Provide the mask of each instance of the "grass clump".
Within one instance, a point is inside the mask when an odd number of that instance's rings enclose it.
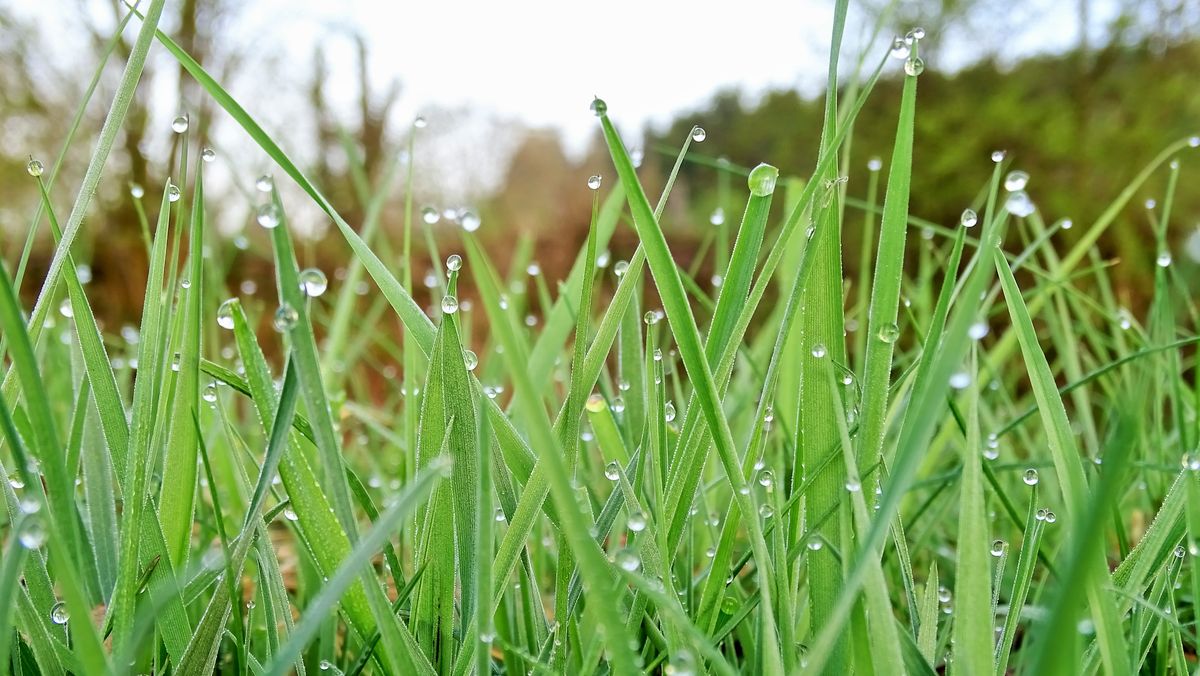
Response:
[[[750,172],[710,161],[731,201],[745,178],[741,221],[712,231],[704,248],[720,278],[706,286],[674,255],[661,223],[676,173],[706,134],[688,134],[663,193],[652,203],[603,100],[592,102],[616,175],[610,186],[595,180],[589,238],[556,294],[538,273],[501,275],[486,228],[468,214],[444,264],[434,247],[418,262],[414,210],[409,190],[401,241],[378,228],[381,207],[398,179],[412,186],[413,154],[392,161],[383,181],[365,191],[367,221],[357,230],[222,85],[156,26],[163,1],[151,2],[78,195],[62,228],[43,172],[30,164],[42,198],[32,227],[46,219],[58,246],[28,315],[7,266],[0,278],[0,315],[6,363],[0,414],[6,516],[0,578],[0,668],[13,673],[771,673],[1189,672],[1195,668],[1200,469],[1193,356],[1196,310],[1177,266],[1160,262],[1145,326],[1119,308],[1095,244],[1136,194],[1166,177],[1153,235],[1165,251],[1186,139],[1164,150],[1067,251],[1002,155],[981,162],[979,197],[959,224],[940,228],[909,213],[921,37],[909,35],[895,141],[885,179],[844,166],[857,115],[890,60],[839,83],[838,59],[847,2],[837,3],[829,72],[830,100],[812,174],[793,178],[764,163]],[[370,277],[380,296],[363,300],[347,287],[325,297],[325,274],[302,266],[281,194],[271,185],[261,206],[277,288],[270,302],[232,293],[206,207],[202,160],[191,162],[181,133],[181,163],[146,231],[150,263],[141,322],[133,340],[103,334],[70,252],[152,43],[164,48],[333,223],[352,251],[345,285]],[[876,262],[847,288],[841,274],[843,228],[872,229],[855,257]],[[428,263],[439,270],[431,313],[413,299],[413,270]],[[640,243],[629,261],[603,264],[617,229],[630,228]],[[401,376],[381,393],[365,384],[383,354]],[[394,315],[404,327],[400,341],[379,326]],[[517,318],[532,305],[542,314],[531,328]],[[469,312],[461,289],[472,288],[479,308]]]

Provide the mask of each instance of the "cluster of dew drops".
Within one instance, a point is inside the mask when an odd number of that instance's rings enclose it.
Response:
[[[915,77],[921,75],[925,69],[925,64],[923,60],[917,53],[920,40],[924,39],[926,35],[925,29],[916,26],[904,36],[895,38],[890,49],[890,55],[897,59],[904,59],[904,70],[907,75]]]

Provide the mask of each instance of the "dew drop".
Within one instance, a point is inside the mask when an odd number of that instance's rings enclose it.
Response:
[[[1181,559],[1185,557],[1187,553],[1186,549],[1181,545],[1175,548],[1173,552],[1176,558],[1180,558]]]
[[[256,179],[255,184],[256,189],[260,192],[267,193],[271,192],[274,186],[273,179],[270,174],[263,174]]]
[[[474,351],[470,350],[464,350],[464,364],[468,371],[473,371],[478,365],[478,357]]]
[[[168,198],[169,202],[177,202],[181,197],[181,192],[178,186],[170,184],[167,189]]]
[[[970,325],[968,329],[968,336],[974,340],[980,340],[986,336],[990,330],[988,324],[982,321],[978,321]]]
[[[427,126],[427,120],[422,116],[418,116],[414,118],[413,123],[413,128],[422,129]]]
[[[699,143],[704,141],[707,137],[707,133],[702,127],[698,126],[694,126],[691,132],[691,137],[692,141]]]
[[[204,386],[201,397],[206,403],[215,403],[217,400],[217,387],[215,383],[211,382]]]
[[[602,117],[607,114],[607,105],[601,98],[595,97],[590,104],[590,109],[595,116]]]
[[[779,170],[770,164],[762,163],[751,170],[747,180],[749,189],[753,195],[761,197],[772,195],[776,187],[779,174]]]
[[[462,259],[460,255],[456,254],[451,254],[446,261],[446,267],[450,272],[459,271],[462,267]]]
[[[1200,455],[1193,453],[1185,453],[1182,457],[1181,465],[1185,470],[1196,471],[1200,471]]]
[[[949,379],[949,383],[950,387],[957,390],[961,390],[966,388],[972,383],[972,378],[970,374],[964,371],[958,371],[951,375]]]
[[[1007,548],[1007,543],[1001,539],[993,540],[990,551],[990,554],[994,557],[998,558],[1002,556]]]
[[[763,519],[767,519],[771,518],[774,514],[774,509],[770,504],[764,503],[759,508],[759,514]]]
[[[41,176],[44,172],[44,165],[38,159],[30,158],[26,166],[27,171],[30,176],[36,178]]]
[[[1022,478],[1025,484],[1031,486],[1039,484],[1039,478],[1038,471],[1034,468],[1029,468],[1024,471]]]
[[[968,208],[963,211],[960,217],[960,222],[963,227],[970,228],[974,227],[978,221],[977,213],[973,210]]]
[[[825,345],[821,343],[817,343],[811,348],[811,353],[814,358],[822,358],[826,356],[827,352]]]
[[[626,409],[626,405],[622,396],[618,395],[613,398],[611,405],[611,410],[615,413],[619,414],[623,413]]]
[[[33,517],[28,517],[25,523],[18,538],[22,546],[30,550],[35,550],[40,548],[45,544],[46,538],[46,532],[39,518]]]
[[[69,613],[64,602],[59,601],[51,608],[50,615],[51,621],[57,625],[64,625],[69,621],[70,617]]]
[[[599,175],[591,175],[587,180],[587,186],[589,189],[594,191],[600,189],[602,182],[602,177]]]
[[[615,561],[620,568],[629,572],[634,572],[640,567],[641,561],[636,552],[626,549],[624,549],[616,553]]]
[[[1060,223],[1061,229],[1066,230],[1070,230],[1073,226],[1073,220],[1069,218],[1064,218]]]
[[[1000,163],[1005,159],[1006,155],[1006,151],[1002,150],[997,150],[992,152],[990,156],[992,161],[995,163]]]
[[[628,271],[629,263],[624,260],[620,260],[615,263],[613,267],[613,271],[616,277],[622,277]]]
[[[182,134],[186,132],[190,126],[189,117],[185,114],[181,114],[174,118],[171,124],[172,130],[177,134]]]
[[[650,310],[645,313],[643,318],[645,323],[648,325],[653,325],[660,321],[662,317],[662,313],[656,310]]]
[[[1045,517],[1046,523],[1050,524],[1055,523],[1057,519],[1056,514],[1052,511],[1047,511]]]
[[[1028,183],[1029,179],[1028,173],[1020,170],[1015,170],[1008,173],[1004,180],[1004,187],[1006,191],[1013,192],[1024,190]]]
[[[459,308],[459,303],[457,297],[450,295],[446,295],[442,298],[441,305],[441,309],[444,314],[453,314],[457,312]]]
[[[604,475],[610,481],[617,481],[620,477],[620,472],[621,472],[619,464],[615,461],[611,461],[605,466]]]
[[[506,517],[504,512],[501,507],[497,507],[494,512],[494,520],[497,522],[502,522],[506,521]]]
[[[911,52],[911,47],[903,38],[897,37],[893,40],[889,53],[891,57],[897,59],[907,59]]]
[[[294,329],[300,319],[297,310],[287,303],[283,303],[276,311],[273,318],[273,324],[274,328],[277,332],[284,333]]]
[[[845,484],[846,489],[848,492],[855,493],[860,492],[862,487],[861,482],[855,479],[848,479]]]
[[[772,487],[774,482],[773,472],[769,469],[763,469],[758,473],[757,480],[761,486],[768,488]]]
[[[289,506],[284,508],[283,515],[286,520],[294,522],[298,520],[298,515],[293,508]]]
[[[722,207],[717,207],[709,216],[710,225],[717,226],[723,225],[725,221],[725,213]]]
[[[468,210],[465,210],[459,214],[459,220],[463,229],[468,232],[474,232],[478,230],[481,224],[481,220],[479,216],[473,212]]]
[[[202,160],[206,163],[210,163],[216,159],[216,155],[215,151],[211,148],[204,148],[201,153]]]
[[[925,64],[923,59],[918,56],[911,56],[905,61],[904,68],[906,75],[915,77],[921,75],[925,69]]]
[[[135,183],[131,183],[129,187],[129,191],[132,198],[136,199],[140,199],[144,197],[145,192],[144,187],[139,184]]]
[[[300,287],[304,294],[311,298],[319,297],[324,294],[328,286],[328,281],[326,275],[319,268],[306,268],[299,273],[299,279]]]
[[[217,311],[217,325],[224,329],[231,330],[234,328],[234,322],[233,307],[236,299],[231,298],[221,303]]]
[[[881,170],[882,166],[882,160],[878,157],[873,157],[868,160],[867,167],[870,172],[877,172]]]
[[[647,519],[645,514],[639,511],[635,511],[629,514],[627,524],[630,531],[637,532],[641,532],[645,530],[647,526]]]
[[[1036,206],[1027,193],[1023,191],[1016,191],[1010,193],[1005,201],[1005,209],[1011,214],[1018,217],[1027,217],[1036,211]]]
[[[256,213],[256,220],[259,225],[268,229],[275,229],[280,223],[280,219],[279,210],[275,204],[271,203],[267,203],[259,206]]]
[[[880,341],[890,344],[895,342],[898,338],[900,333],[898,325],[894,323],[885,323],[880,329],[878,333],[878,337]]]
[[[915,27],[906,34],[905,39],[906,42],[914,42],[919,41],[925,38],[926,32],[923,27]]]
[[[667,401],[664,407],[664,420],[667,422],[671,422],[675,419],[676,415],[676,410],[673,402]]]
[[[1159,253],[1156,258],[1156,263],[1159,267],[1166,268],[1170,266],[1172,262],[1172,254],[1168,251],[1164,250]]]

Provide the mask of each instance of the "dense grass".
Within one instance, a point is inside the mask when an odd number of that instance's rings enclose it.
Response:
[[[462,212],[453,223],[420,214],[406,188],[404,232],[380,229],[382,206],[421,161],[412,144],[362,196],[366,222],[354,228],[238,102],[156,26],[163,0],[151,2],[139,36],[67,221],[51,189],[59,167],[29,163],[41,195],[21,259],[0,274],[0,316],[6,370],[0,412],[6,514],[0,578],[0,667],[13,673],[675,673],[1071,673],[1190,673],[1195,667],[1200,517],[1199,389],[1192,362],[1197,311],[1178,267],[1161,255],[1148,309],[1123,310],[1094,242],[1135,199],[1162,184],[1150,234],[1164,253],[1188,138],[1164,150],[1065,251],[1054,237],[1066,224],[1032,208],[1026,186],[1003,153],[979,160],[979,197],[959,223],[937,226],[908,213],[920,76],[919,34],[859,62],[874,66],[839,83],[838,58],[847,2],[837,3],[829,72],[830,92],[819,155],[809,177],[780,176],[768,163],[747,172],[702,156],[703,130],[687,135],[674,167],[695,158],[721,173],[723,209],[741,221],[709,232],[702,250],[720,276],[706,283],[673,254],[660,222],[674,182],[652,203],[603,100],[591,104],[612,159],[612,174],[578,189],[594,191],[590,234],[566,280],[548,280],[527,258],[493,259],[505,227]],[[276,182],[260,179],[254,208],[268,235],[255,254],[273,261],[277,288],[269,301],[237,290],[229,274],[230,246],[210,229],[203,176],[208,159],[178,124],[179,169],[161,197],[138,199],[150,262],[141,325],[116,336],[102,331],[71,253],[150,48],[167,50],[225,112],[332,221],[352,252],[338,281],[303,265]],[[844,166],[857,115],[882,73],[905,73],[888,170]],[[17,296],[35,230],[45,223],[59,245],[29,314]],[[608,244],[619,227],[632,229],[641,244],[630,260],[609,263]],[[414,277],[431,264],[437,271],[430,311],[414,301]],[[859,279],[842,280],[843,256],[869,262]],[[862,251],[842,251],[841,232],[863,227]],[[352,289],[368,276],[375,286],[365,298]]]

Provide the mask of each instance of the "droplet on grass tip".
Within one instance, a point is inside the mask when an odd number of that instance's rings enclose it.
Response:
[[[26,166],[27,171],[30,176],[36,178],[41,176],[44,171],[44,166],[40,161],[31,157]]]
[[[187,114],[181,114],[174,118],[171,124],[172,130],[177,134],[182,134],[189,130],[190,122]]]
[[[982,321],[977,321],[968,327],[968,337],[974,340],[980,340],[986,336],[989,332],[989,327],[987,323]]]
[[[328,281],[326,275],[319,268],[306,268],[300,272],[298,277],[301,289],[305,295],[311,298],[319,297],[324,294],[328,286]]]
[[[1014,192],[1024,190],[1028,183],[1029,179],[1029,173],[1019,170],[1015,170],[1008,173],[1004,180],[1004,189],[1010,192]]]
[[[867,167],[870,172],[877,172],[881,170],[882,166],[882,162],[880,158],[876,157],[873,157],[867,161]]]
[[[629,263],[624,260],[620,260],[615,263],[613,267],[613,271],[616,277],[622,277],[628,271]]]
[[[435,208],[430,206],[426,206],[421,209],[421,217],[424,223],[432,225],[437,223],[440,219],[440,212]]]
[[[893,41],[889,53],[892,58],[899,59],[907,59],[911,52],[911,47],[902,37],[896,37]]]
[[[972,383],[972,378],[970,374],[964,371],[958,371],[951,375],[949,379],[949,383],[950,387],[957,390],[961,390],[966,388]]]
[[[1192,453],[1185,453],[1182,457],[1181,464],[1184,469],[1196,472],[1196,471],[1200,471],[1200,454]]]
[[[772,195],[776,187],[780,170],[770,164],[760,163],[750,173],[747,180],[749,189],[753,195],[761,197]]]
[[[211,148],[206,147],[202,150],[201,154],[201,158],[205,163],[210,163],[216,159],[216,155],[215,151]]]
[[[723,208],[717,206],[711,213],[709,217],[709,221],[711,225],[718,226],[723,225],[725,221],[725,213]]]
[[[1006,151],[1002,150],[995,150],[990,154],[991,160],[995,163],[1000,163],[1005,159],[1006,155]]]
[[[173,184],[169,184],[167,189],[168,197],[169,202],[177,202],[181,197],[181,192],[178,186],[172,183]]]
[[[273,179],[270,174],[262,174],[256,179],[255,184],[256,189],[260,192],[267,193],[271,192],[274,186]]]
[[[1022,478],[1025,484],[1031,486],[1039,484],[1039,476],[1038,471],[1034,468],[1029,468],[1024,471]]]
[[[607,111],[607,105],[604,100],[597,97],[594,97],[589,107],[593,114],[599,117],[606,115]]]
[[[691,137],[692,141],[699,143],[705,141],[707,136],[706,131],[702,127],[698,126],[694,126],[691,132]]]
[[[1065,218],[1060,221],[1060,228],[1063,230],[1070,230],[1073,226],[1073,220],[1069,218]]]
[[[237,299],[230,298],[223,302],[218,308],[216,317],[218,326],[227,330],[232,330],[234,326],[233,306]]]
[[[660,321],[662,317],[662,313],[656,310],[649,310],[643,315],[644,322],[648,325],[653,325]]]
[[[426,127],[427,123],[426,119],[422,116],[418,116],[414,118],[413,123],[414,128],[422,129]]]
[[[129,191],[132,198],[136,199],[140,199],[144,197],[145,192],[144,187],[137,183],[131,183],[129,187]]]
[[[922,27],[914,27],[905,35],[905,41],[910,43],[922,40],[926,35],[926,30]]]
[[[615,461],[611,461],[605,466],[604,475],[610,481],[617,481],[620,477],[621,470],[619,464]]]
[[[459,303],[457,298],[452,295],[446,295],[442,298],[441,305],[441,309],[444,314],[453,314],[457,312],[459,308]]]
[[[1020,190],[1010,193],[1005,201],[1005,209],[1011,214],[1018,217],[1028,217],[1036,211],[1036,206],[1027,193],[1023,191]]]
[[[1163,250],[1156,256],[1156,264],[1160,267],[1165,268],[1170,266],[1172,262],[1172,255],[1169,251]]]
[[[823,549],[823,542],[816,537],[812,537],[807,541],[806,546],[810,551],[817,551]]]
[[[284,333],[294,329],[299,320],[299,315],[296,309],[285,303],[276,309],[273,319],[273,327],[277,332]]]
[[[279,210],[275,204],[271,203],[267,203],[259,206],[256,213],[256,221],[262,227],[268,229],[275,229],[280,223],[280,217]]]
[[[773,472],[769,469],[762,469],[758,474],[757,479],[758,483],[765,488],[769,488],[773,486],[774,480]]]
[[[451,254],[446,261],[446,269],[452,272],[461,270],[462,265],[462,257],[458,254]]]
[[[990,551],[991,555],[998,558],[1003,555],[1007,548],[1007,544],[1004,540],[998,539],[993,541]]]
[[[630,531],[637,532],[641,532],[645,530],[647,526],[647,519],[645,514],[639,511],[634,511],[628,515],[627,525]]]
[[[481,224],[481,219],[477,214],[469,210],[463,210],[458,215],[459,221],[463,229],[468,232],[474,232],[478,230]]]
[[[915,77],[921,75],[925,69],[925,64],[922,58],[918,56],[912,56],[905,61],[904,70],[907,75]]]
[[[960,223],[963,227],[970,228],[974,227],[978,221],[977,213],[973,210],[968,208],[969,209],[964,209],[960,217]]]
[[[600,189],[602,182],[602,177],[599,175],[591,175],[587,180],[587,186],[589,189],[594,191]]]

